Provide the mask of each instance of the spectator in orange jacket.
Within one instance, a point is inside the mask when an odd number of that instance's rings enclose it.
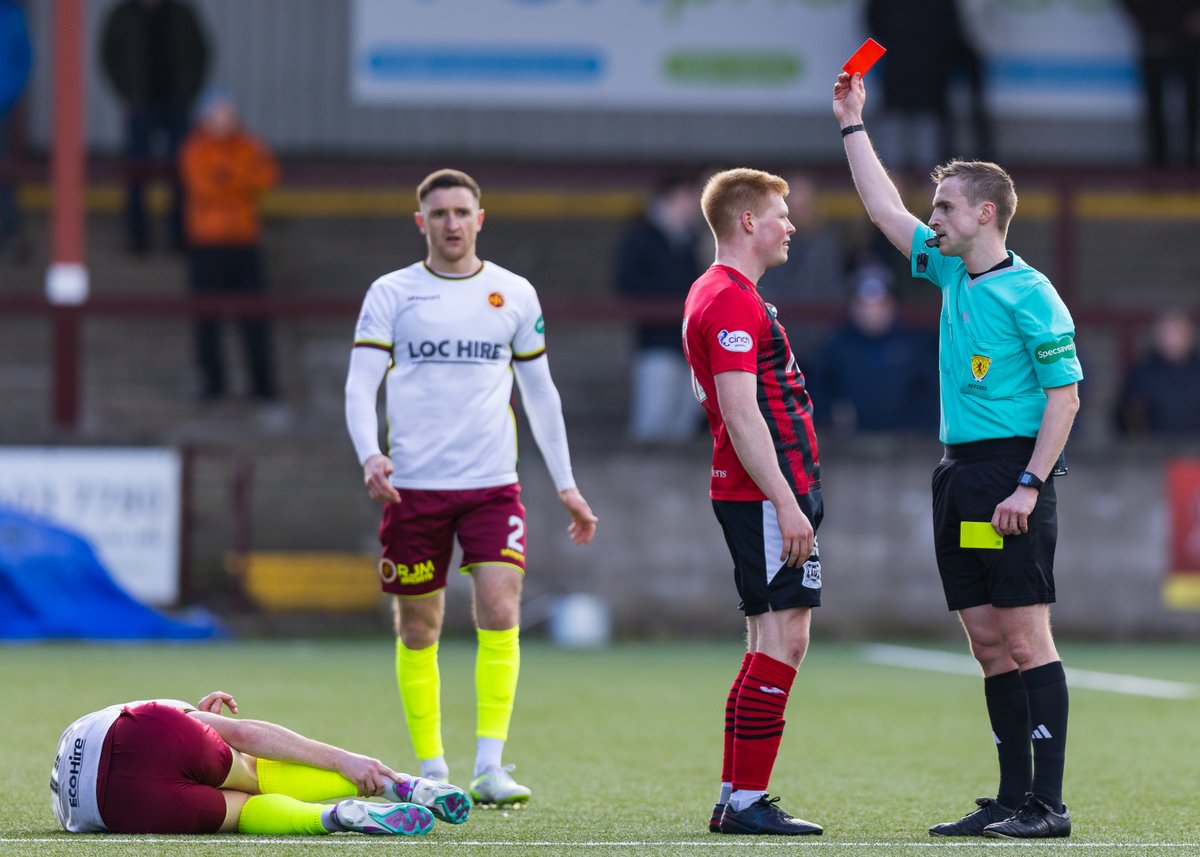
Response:
[[[180,175],[185,188],[184,228],[189,250],[192,289],[196,295],[239,295],[263,293],[265,287],[261,254],[260,199],[278,180],[278,165],[265,143],[241,128],[236,106],[228,92],[214,88],[202,97],[198,107],[198,123],[183,143],[180,158]],[[249,317],[240,322],[250,372],[251,392],[256,399],[273,400],[276,394],[271,362],[269,329],[264,319]],[[220,331],[215,317],[199,318],[196,327],[197,354],[202,375],[202,398],[218,399],[227,392],[226,375],[221,353]]]

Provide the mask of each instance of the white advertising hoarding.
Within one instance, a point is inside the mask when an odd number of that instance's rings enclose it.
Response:
[[[0,503],[42,515],[85,537],[95,548],[100,561],[124,590],[144,603],[157,606],[175,604],[179,595],[182,462],[179,450],[160,448],[0,447]]]
[[[861,42],[859,20],[847,13],[845,0],[735,0],[472,0],[355,0],[351,28],[351,95],[361,104],[443,103],[449,106],[538,106],[747,110],[791,109],[831,90],[831,74]]]
[[[741,111],[828,112],[832,82],[843,62],[865,37],[863,0],[441,0],[354,0],[350,32],[350,97],[360,105],[442,104],[448,107],[549,107],[702,110],[729,113]],[[1134,41],[1130,25],[1114,0],[966,0],[962,12],[986,59],[990,103],[1000,116],[1131,116],[1137,107]]]

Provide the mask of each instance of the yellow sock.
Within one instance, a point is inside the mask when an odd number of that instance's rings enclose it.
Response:
[[[279,835],[295,834],[304,835],[320,835],[328,833],[321,821],[322,812],[326,808],[319,804],[306,803],[282,794],[264,794],[250,797],[244,805],[238,819],[238,831],[246,834]]]
[[[396,648],[396,671],[407,724],[415,752],[419,760],[431,759],[444,756],[441,726],[440,695],[440,675],[438,663],[438,642],[424,649],[407,649],[398,638]]]
[[[475,675],[477,699],[477,736],[507,741],[508,731],[514,704],[520,665],[519,626],[503,630],[477,630],[478,643]]]
[[[260,791],[265,794],[282,794],[304,801],[320,801],[336,798],[357,796],[357,787],[339,773],[298,764],[257,758],[257,773]]]

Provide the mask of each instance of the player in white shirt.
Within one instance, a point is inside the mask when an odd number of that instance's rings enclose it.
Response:
[[[516,783],[502,762],[519,672],[519,604],[525,565],[525,510],[519,498],[515,420],[510,406],[514,374],[532,432],[570,518],[569,537],[579,545],[592,541],[597,519],[574,484],[559,395],[551,378],[545,353],[544,325],[536,292],[527,280],[477,256],[476,239],[484,220],[478,184],[464,172],[446,169],[431,174],[418,186],[416,223],[427,242],[427,259],[379,278],[368,290],[357,325],[346,386],[346,421],[370,497],[384,504],[380,569],[383,591],[393,594],[397,641],[396,672],[410,735],[425,778],[448,780],[442,736],[437,654],[445,607],[444,591],[455,537],[464,551],[460,570],[472,577],[478,644],[476,669],[477,751],[471,794],[477,803],[503,805],[528,801],[531,790]],[[376,404],[379,386],[386,381],[388,451],[380,451]]]
[[[399,774],[378,760],[310,739],[271,722],[222,716],[223,706],[236,713],[239,706],[230,694],[214,690],[194,705],[175,699],[146,700],[109,706],[76,719],[61,735],[50,779],[52,812],[64,829],[73,833],[111,833],[201,834],[220,833],[319,835],[348,830],[377,835],[419,835],[431,831],[434,817],[454,824],[466,822],[471,804],[462,790],[427,779]],[[384,797],[385,802],[352,799],[354,795]],[[335,805],[317,802],[342,797]]]

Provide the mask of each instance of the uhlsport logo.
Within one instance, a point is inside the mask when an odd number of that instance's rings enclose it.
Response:
[[[499,308],[504,306],[505,300],[502,294],[498,292],[493,292],[488,295],[488,301],[491,306],[495,308]]]
[[[972,375],[976,381],[982,381],[988,373],[991,363],[991,358],[983,355],[972,355],[971,362],[971,369]]]
[[[717,336],[718,341],[721,346],[728,351],[738,353],[742,353],[749,352],[753,346],[753,340],[747,332],[739,330],[732,331],[724,330],[720,330]]]
[[[1060,339],[1038,345],[1035,351],[1035,355],[1038,362],[1044,365],[1049,365],[1064,359],[1070,359],[1076,357],[1076,349],[1073,340],[1070,336],[1065,336]]]

